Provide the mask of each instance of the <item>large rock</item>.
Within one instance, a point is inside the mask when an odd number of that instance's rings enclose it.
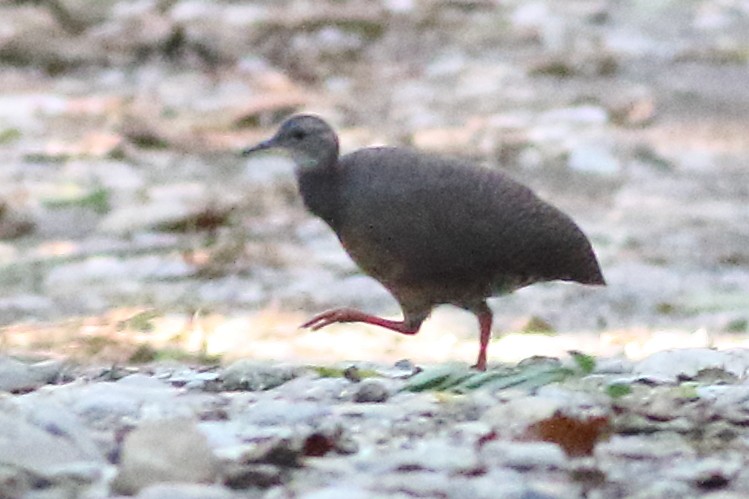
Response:
[[[210,484],[217,479],[219,470],[218,463],[211,450],[205,437],[197,428],[194,422],[186,419],[147,421],[129,434],[124,441],[119,472],[113,484],[115,491],[125,494],[134,494],[150,485],[166,482],[181,482]]]
[[[32,390],[46,384],[54,382],[59,376],[64,365],[64,363],[58,360],[48,360],[31,364],[22,362],[9,357],[4,357],[0,356],[0,391],[15,392]]]
[[[67,421],[64,416],[58,425],[49,414],[40,414],[36,421],[27,420],[22,414],[12,413],[5,406],[0,416],[0,467],[3,471],[0,481],[0,497],[18,497],[14,495],[3,495],[11,485],[19,492],[34,483],[45,483],[51,487],[75,485],[76,489],[81,492],[90,486],[102,486],[108,465],[84,429],[75,422]],[[26,416],[35,416],[32,411]],[[14,475],[10,477],[11,469]]]

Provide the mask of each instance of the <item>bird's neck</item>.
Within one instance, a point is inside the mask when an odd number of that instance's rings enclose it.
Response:
[[[338,221],[339,199],[339,190],[340,172],[336,169],[332,168],[323,170],[297,170],[297,177],[299,190],[305,205],[312,213],[321,218],[335,230]]]

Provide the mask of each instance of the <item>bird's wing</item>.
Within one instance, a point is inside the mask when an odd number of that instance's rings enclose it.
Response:
[[[580,258],[588,259],[593,255],[586,237],[567,216],[538,198],[529,189],[497,171],[476,167],[465,162],[426,155],[399,148],[378,148],[361,150],[340,159],[346,175],[339,236],[360,267],[374,275],[387,273],[411,280],[472,279],[494,275],[511,280],[576,279],[573,271]],[[578,252],[586,253],[584,257],[574,256]]]

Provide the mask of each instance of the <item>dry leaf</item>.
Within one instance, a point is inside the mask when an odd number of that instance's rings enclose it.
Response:
[[[523,437],[524,440],[537,440],[559,444],[569,457],[575,457],[591,455],[597,442],[608,434],[610,422],[608,416],[594,416],[583,419],[569,416],[557,411],[554,415],[530,425],[526,430]]]

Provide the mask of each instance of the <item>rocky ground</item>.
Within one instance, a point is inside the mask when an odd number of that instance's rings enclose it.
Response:
[[[745,358],[749,317],[749,2],[737,0],[679,2],[395,0],[360,2],[268,2],[17,0],[0,4],[0,312],[4,352],[19,357],[2,360],[4,436],[0,445],[0,497],[80,497],[137,494],[147,497],[398,497],[656,497],[741,494],[745,489]],[[492,168],[503,168],[573,216],[592,239],[609,285],[605,290],[560,283],[531,287],[494,302],[497,337],[489,351],[496,368],[539,354],[562,358],[573,348],[599,357],[596,368],[545,383],[488,385],[459,394],[444,386],[422,392],[400,391],[412,381],[413,363],[390,365],[406,357],[438,378],[443,361],[474,361],[476,319],[458,310],[438,310],[416,338],[403,338],[363,326],[338,326],[312,333],[296,329],[306,315],[340,304],[394,316],[398,307],[376,283],[359,273],[325,225],[303,212],[287,162],[269,157],[242,160],[235,151],[267,136],[282,118],[295,111],[318,112],[337,126],[344,150],[385,142],[471,158]],[[548,425],[586,436],[587,448],[571,450]],[[346,358],[373,377],[319,371]],[[238,358],[264,360],[233,365],[245,381],[231,385],[231,368],[196,368]],[[211,483],[216,485],[152,485],[162,481]],[[692,347],[684,353],[656,353],[672,347]]]
[[[577,361],[536,358],[514,368],[496,369],[486,374],[471,373],[465,366],[442,366],[419,371],[407,360],[391,366],[373,364],[310,366],[242,360],[221,369],[161,363],[150,367],[67,368],[57,360],[26,364],[8,358],[0,362],[2,389],[10,393],[0,401],[0,497],[21,498],[110,497],[128,495],[151,499],[198,498],[289,498],[324,499],[385,497],[484,498],[624,498],[708,497],[724,499],[743,498],[749,489],[748,390],[744,380],[749,364],[747,350],[723,351],[693,349],[658,353],[637,363],[621,360],[594,361],[578,356]]]

